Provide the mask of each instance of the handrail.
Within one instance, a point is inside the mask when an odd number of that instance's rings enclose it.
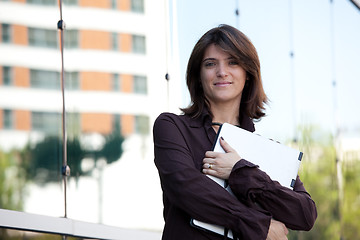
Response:
[[[46,233],[63,235],[71,237],[77,237],[90,239],[113,240],[133,239],[142,240],[160,240],[161,236],[161,232],[131,229],[126,229],[107,225],[85,222],[62,217],[54,217],[35,214],[22,212],[3,209],[0,209],[0,227],[26,231]]]

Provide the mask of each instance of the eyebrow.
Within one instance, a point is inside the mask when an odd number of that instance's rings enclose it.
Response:
[[[209,60],[213,61],[214,60],[218,60],[215,58],[206,58],[201,62],[209,61]]]
[[[209,61],[217,60],[219,59],[213,58],[209,57],[211,58],[205,58],[202,62],[208,61],[211,60]],[[231,56],[229,57],[225,60],[230,60],[237,59],[235,57]]]

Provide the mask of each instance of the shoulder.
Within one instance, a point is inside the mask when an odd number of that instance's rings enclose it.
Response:
[[[165,113],[161,113],[156,119],[154,123],[154,126],[156,126],[160,124],[164,124],[162,123],[167,122],[178,124],[181,123],[185,123],[189,122],[188,116],[184,115],[178,115],[173,113],[167,112],[163,112]]]
[[[156,119],[153,126],[153,130],[154,134],[156,134],[160,132],[162,132],[162,134],[167,134],[174,133],[174,131],[177,131],[184,132],[190,128],[192,127],[194,120],[189,116],[184,114],[178,115],[173,113],[165,112],[159,115]],[[167,133],[163,132],[167,131]]]
[[[173,142],[184,138],[184,133],[187,132],[188,127],[187,120],[186,121],[187,117],[186,115],[178,115],[173,113],[165,112],[166,113],[161,113],[156,119],[153,126],[153,134],[154,142],[158,143],[163,141],[168,142]]]

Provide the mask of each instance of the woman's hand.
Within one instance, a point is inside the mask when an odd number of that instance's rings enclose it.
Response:
[[[288,229],[286,227],[283,223],[272,219],[270,225],[268,234],[266,240],[287,240]]]
[[[224,153],[219,153],[211,151],[207,151],[205,154],[205,158],[203,160],[203,173],[217,177],[223,179],[228,179],[232,170],[234,166],[241,158],[235,150],[221,137],[220,140],[220,144],[224,150],[226,152]]]

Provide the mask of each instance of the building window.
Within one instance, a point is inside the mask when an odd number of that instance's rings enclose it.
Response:
[[[117,0],[111,0],[111,8],[115,10],[117,10]]]
[[[60,113],[44,112],[32,112],[31,117],[32,129],[38,131],[44,132],[57,135],[61,130],[61,126],[62,122],[61,115]]]
[[[145,94],[147,94],[147,80],[146,76],[134,76],[134,93]]]
[[[112,123],[113,127],[112,125],[113,132],[117,132],[116,131],[120,132],[121,128],[121,118],[120,114],[114,114],[113,117],[113,121]]]
[[[29,28],[29,32],[28,36],[29,44],[30,46],[43,47],[53,48],[57,48],[57,34],[56,30],[41,29],[35,28]]]
[[[135,116],[135,132],[139,134],[146,135],[149,133],[149,117],[147,116],[142,115],[138,116]]]
[[[50,89],[60,89],[60,75],[59,73],[54,71],[38,70],[31,69],[30,72],[30,83],[31,87],[35,88]]]
[[[66,123],[67,129],[66,127],[68,137],[72,139],[76,138],[76,137],[80,136],[81,132],[81,126],[80,113],[76,112],[67,112],[66,115]],[[61,120],[62,122],[62,119]]]
[[[79,90],[80,88],[79,76],[78,72],[65,72],[65,88],[68,90]]]
[[[144,13],[144,0],[131,0],[131,11],[133,12],[140,13]]]
[[[66,5],[73,6],[77,6],[78,4],[78,0],[63,0],[63,3]]]
[[[12,84],[12,68],[7,66],[3,66],[3,72],[2,70],[3,74],[2,78],[3,80],[3,85],[7,86],[11,86]]]
[[[115,50],[119,50],[119,46],[118,41],[119,43],[118,38],[118,33],[112,33],[112,49]]]
[[[4,115],[3,120],[3,125],[4,129],[13,129],[13,125],[14,121],[13,112],[12,110],[4,109],[3,112]]]
[[[145,36],[137,35],[132,35],[132,52],[134,53],[145,54],[146,52],[146,41]]]
[[[57,90],[61,89],[61,75],[59,72],[53,71],[31,69],[30,72],[30,81],[31,87],[35,88],[48,89],[53,89]],[[68,90],[78,90],[80,87],[79,80],[79,76],[78,72],[65,72],[65,88]]]
[[[121,79],[119,75],[120,74],[113,74],[112,77],[112,90],[115,91],[121,91]]]
[[[1,38],[3,43],[10,43],[11,41],[11,26],[8,24],[2,24],[1,27]]]
[[[51,6],[56,5],[57,1],[58,0],[27,0],[26,2],[30,4],[34,4],[45,5]]]
[[[65,30],[64,35],[64,40],[65,42],[64,47],[67,48],[78,48],[79,44],[79,37],[78,30]]]

